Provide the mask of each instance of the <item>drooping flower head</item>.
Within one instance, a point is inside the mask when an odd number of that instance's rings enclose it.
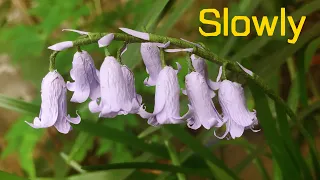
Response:
[[[127,99],[131,100],[131,110],[127,113],[134,114],[138,113],[140,107],[142,102],[142,96],[136,93],[135,85],[135,81],[134,76],[132,72],[127,66],[123,65],[121,67],[124,79],[126,84],[125,87],[125,91],[126,89],[125,95]]]
[[[177,74],[179,70],[175,70],[170,66],[166,66],[160,71],[158,79],[156,83],[155,100],[154,113],[147,113],[141,106],[139,114],[143,118],[148,119],[148,124],[155,126],[166,124],[175,124],[183,122],[181,119],[180,115],[179,94],[180,92]],[[178,69],[180,69],[180,65],[178,63]]]
[[[226,131],[224,135],[219,138],[224,138],[229,132],[233,139],[239,137],[244,133],[244,129],[251,128],[258,123],[257,122],[256,111],[250,112],[246,106],[245,98],[243,89],[240,84],[227,80],[223,80],[220,84],[220,88],[218,94],[219,100],[223,113],[223,118],[226,123]]]
[[[239,83],[228,81],[230,80],[224,80],[219,83],[219,90],[218,94],[219,98],[219,102],[223,112],[223,119],[226,124],[226,132],[220,137],[215,134],[218,138],[224,138],[229,132],[232,139],[238,138],[236,137],[241,137],[245,129],[250,129],[255,132],[257,132],[260,130],[253,130],[254,126],[258,124],[258,121],[256,115],[256,111],[251,112],[247,108],[243,89]],[[253,77],[253,72],[247,69],[237,62],[241,69]],[[220,81],[221,73],[221,66],[220,71],[216,81]]]
[[[170,42],[169,42],[165,44],[155,43],[141,43],[141,48],[140,50],[143,61],[146,67],[146,70],[149,75],[149,77],[145,79],[144,84],[148,86],[153,86],[155,85],[158,78],[159,74],[162,69],[160,53],[160,49],[158,48],[164,48],[168,46],[169,46]]]
[[[67,89],[70,91],[74,91],[74,93],[71,99],[72,103],[73,102],[81,103],[85,101],[90,97],[93,101],[100,97],[100,91],[99,72],[95,67],[92,57],[85,51],[81,51],[83,52],[77,52],[74,54],[73,61],[72,63],[73,67],[70,72],[71,78],[76,82],[67,82]]]
[[[50,72],[43,78],[41,86],[41,97],[42,101],[41,104],[41,108],[39,116],[35,118],[33,123],[25,122],[34,128],[45,128],[55,126],[58,131],[65,134],[69,132],[72,128],[70,123],[76,124],[80,124],[81,119],[79,115],[75,118],[71,118],[67,113],[66,89],[66,87],[63,77],[56,71],[52,71],[54,72]]]
[[[97,101],[93,101],[89,103],[89,109],[93,112],[100,112],[100,117],[105,117],[110,118],[114,117],[119,114],[128,114],[132,109],[132,99],[128,99],[128,91],[126,87],[127,85],[125,78],[124,78],[122,69],[120,64],[115,58],[111,56],[107,56],[101,66],[100,71],[100,76],[101,100],[98,106]]]
[[[192,72],[185,76],[186,92],[190,103],[189,106],[189,110],[187,114],[182,117],[185,119],[187,119],[188,127],[193,129],[197,129],[201,127],[201,125],[208,130],[214,126],[219,128],[223,124],[222,119],[215,107],[211,99],[213,91],[210,90],[203,75],[198,72]]]

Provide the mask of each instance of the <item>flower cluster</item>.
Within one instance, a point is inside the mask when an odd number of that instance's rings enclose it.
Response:
[[[220,68],[216,82],[210,80],[208,76],[207,66],[205,60],[201,57],[192,54],[193,49],[165,49],[170,45],[170,41],[164,44],[158,43],[146,42],[141,44],[140,52],[149,77],[145,79],[144,84],[147,86],[155,86],[155,102],[154,109],[152,113],[147,112],[145,107],[142,102],[142,96],[136,93],[134,75],[131,70],[118,59],[112,56],[106,56],[100,68],[100,71],[96,69],[92,58],[86,51],[78,50],[74,56],[70,75],[74,82],[69,82],[65,83],[62,77],[56,70],[48,73],[44,78],[42,82],[41,93],[42,103],[39,117],[35,118],[33,123],[27,123],[34,128],[46,128],[54,125],[60,133],[68,133],[71,129],[70,123],[76,124],[80,123],[80,117],[72,118],[67,114],[66,103],[66,90],[72,91],[73,95],[70,102],[82,103],[90,98],[89,108],[92,113],[99,113],[99,117],[112,118],[118,115],[137,114],[147,120],[148,124],[155,126],[166,124],[175,124],[186,123],[189,128],[193,129],[197,129],[202,126],[206,129],[219,128],[225,125],[226,129],[225,133],[221,136],[215,135],[219,138],[224,138],[229,134],[233,139],[241,136],[245,129],[252,128],[258,124],[255,110],[249,111],[246,105],[243,89],[239,83],[229,81],[224,78],[221,82],[222,66]],[[180,113],[180,89],[177,75],[182,67],[177,62],[177,70],[165,64],[161,53],[168,52],[179,52],[186,51],[190,53],[190,62],[193,69],[185,77],[185,85],[186,89],[181,92],[188,97],[189,103],[189,109],[187,113],[181,116]],[[139,32],[130,29],[120,28],[123,32],[147,41],[151,38],[147,33]],[[73,46],[72,42],[68,41],[49,46],[49,49],[59,51]],[[98,41],[99,47],[104,47],[109,45],[114,38],[114,34],[108,34]],[[220,106],[222,110],[222,115],[218,112],[212,100],[218,96]],[[239,64],[240,68],[250,75],[254,74]],[[87,36],[88,32],[67,29]],[[198,48],[203,48],[199,45],[195,44]],[[121,55],[125,52],[122,50]]]

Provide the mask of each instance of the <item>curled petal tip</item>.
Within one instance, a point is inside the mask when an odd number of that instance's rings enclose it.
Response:
[[[166,49],[165,52],[170,52],[168,53],[177,52],[193,52],[193,48],[187,48],[183,49]]]
[[[141,39],[146,40],[150,40],[149,34],[144,32],[141,32],[126,28],[119,28],[120,30],[128,34]]]
[[[222,72],[223,67],[221,66],[220,66],[218,74],[216,81],[217,82],[219,82],[221,78]]]
[[[56,51],[61,51],[68,48],[73,47],[73,42],[71,41],[63,41],[65,42],[61,42],[48,47],[48,49],[50,49]]]
[[[106,35],[98,40],[98,43],[99,47],[105,47],[109,45],[112,41],[114,39],[114,35],[115,34],[111,33],[107,35]]]
[[[244,71],[251,76],[253,76],[253,72],[248,69],[247,69],[238,62],[237,63],[243,71]]]
[[[72,29],[62,29],[62,31],[66,31],[75,32],[81,35],[88,35],[89,33],[90,32],[83,31]]]
[[[127,50],[127,45],[126,43],[125,47],[121,52],[120,56],[122,56]]]

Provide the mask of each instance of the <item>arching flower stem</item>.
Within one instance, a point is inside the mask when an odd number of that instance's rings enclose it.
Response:
[[[164,44],[170,41],[170,45],[176,46],[180,48],[194,48],[192,53],[214,63],[219,64],[217,65],[222,65],[226,63],[225,68],[236,73],[242,74],[244,76],[248,79],[252,81],[261,88],[262,88],[265,93],[272,99],[276,102],[285,107],[287,113],[291,118],[294,121],[298,123],[295,114],[282,98],[281,98],[270,88],[266,85],[260,77],[253,73],[252,76],[248,74],[241,69],[236,62],[225,59],[222,58],[208,50],[200,48],[193,44],[176,38],[169,37],[152,34],[149,34],[149,40],[145,40],[123,33],[114,33],[114,40],[120,41],[124,41],[128,43],[134,43],[151,42],[162,43]],[[99,39],[108,34],[109,33],[89,33],[89,37],[84,37],[73,41],[73,47],[86,45],[96,43]],[[50,70],[54,69],[54,65],[55,61],[54,60],[58,52],[54,51],[50,58]]]

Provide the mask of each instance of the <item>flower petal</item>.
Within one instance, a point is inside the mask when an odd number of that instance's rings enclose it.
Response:
[[[248,69],[247,69],[241,65],[241,64],[237,62],[237,63],[241,68],[241,69],[251,76],[253,76],[253,72]]]
[[[89,108],[90,112],[95,113],[97,113],[101,111],[101,106],[97,104],[97,101],[95,100],[91,101],[89,104]]]
[[[144,32],[141,32],[126,28],[119,28],[120,30],[128,34],[141,39],[146,40],[150,40],[149,34]]]
[[[230,131],[230,125],[231,121],[228,121],[226,125],[226,130],[222,136],[218,136],[216,133],[216,129],[214,132],[214,135],[219,139],[224,139]]]
[[[165,49],[165,52],[173,53],[174,52],[193,52],[193,48],[186,48],[184,49]]]
[[[149,125],[156,127],[160,125],[161,124],[157,122],[159,121],[157,121],[155,116],[151,117],[150,117],[147,122]]]
[[[244,127],[239,125],[236,123],[232,121],[230,121],[230,134],[233,139],[238,138],[236,137],[241,137],[244,131]]]
[[[71,123],[75,124],[79,124],[81,122],[81,118],[79,114],[77,113],[79,112],[76,112],[77,116],[78,117],[74,118],[70,117],[70,115],[67,116],[67,120]]]
[[[74,82],[71,82],[67,81],[66,86],[69,91],[75,91],[76,87]]]
[[[48,49],[50,49],[56,51],[61,51],[68,48],[73,47],[73,42],[71,41],[63,41],[65,42],[61,42],[48,47]]]
[[[62,31],[66,31],[75,32],[81,35],[87,35],[90,33],[88,32],[83,31],[72,29],[62,29]]]
[[[220,82],[214,82],[209,79],[208,78],[207,83],[210,88],[210,89],[214,90],[218,90],[220,86]]]
[[[105,47],[109,45],[112,41],[114,39],[114,35],[115,34],[111,33],[109,34],[108,34],[99,39],[98,42],[99,47]]]
[[[216,82],[219,82],[221,78],[222,74],[222,68],[224,67],[220,66],[219,69],[219,71],[217,77]]]
[[[139,114],[142,118],[147,119],[148,119],[153,116],[155,116],[153,114],[146,111],[144,106],[142,106],[144,105],[140,106],[139,111],[137,114]]]
[[[196,130],[200,128],[202,124],[201,123],[200,121],[196,121],[193,117],[187,120],[187,126],[191,129]]]
[[[57,121],[54,126],[55,126],[56,129],[61,133],[66,134],[72,130],[72,128],[69,122],[66,121],[66,117],[65,119]]]

